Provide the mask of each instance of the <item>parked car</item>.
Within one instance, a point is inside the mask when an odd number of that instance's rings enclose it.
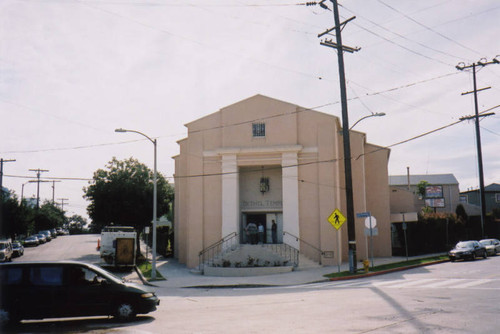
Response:
[[[14,241],[12,244],[13,252],[13,256],[21,257],[24,253],[24,248],[20,241]]]
[[[42,230],[44,231],[40,231],[39,234],[43,234],[46,238],[46,242],[48,242],[52,240],[52,235],[50,231],[48,230]]]
[[[456,260],[463,259],[467,259],[474,260],[478,257],[482,257],[486,259],[487,257],[487,252],[485,247],[477,241],[473,240],[468,241],[462,241],[457,243],[456,246],[447,254],[452,262]]]
[[[39,244],[43,244],[47,242],[47,239],[45,234],[38,234],[36,235],[35,235],[38,239],[39,240]]]
[[[4,262],[11,261],[12,261],[13,254],[12,243],[10,239],[6,240],[0,240],[0,261]]]
[[[14,323],[24,319],[36,319],[83,316],[113,315],[121,320],[130,320],[138,314],[144,314],[154,311],[160,302],[156,295],[145,287],[132,283],[128,283],[96,265],[73,261],[64,261],[62,262],[17,262],[6,264],[0,264],[0,314],[4,316],[4,323]]]
[[[38,246],[40,243],[38,239],[35,235],[31,236],[30,236],[25,239],[24,239],[23,243],[25,247]]]
[[[488,255],[495,255],[500,252],[500,241],[497,239],[484,239],[479,241],[486,249]]]

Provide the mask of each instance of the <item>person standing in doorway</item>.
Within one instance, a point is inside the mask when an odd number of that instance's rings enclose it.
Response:
[[[272,228],[271,226],[272,232],[272,242],[273,244],[277,244],[277,225],[275,221],[276,220],[272,220]]]
[[[257,242],[257,227],[255,223],[251,222],[250,221],[247,225],[246,230],[249,240],[251,244],[256,244]]]
[[[263,244],[264,242],[264,227],[262,223],[259,223],[258,228],[259,244]]]

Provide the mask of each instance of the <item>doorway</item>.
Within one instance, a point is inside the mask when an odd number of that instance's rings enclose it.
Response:
[[[243,213],[242,215],[240,231],[240,243],[243,244],[250,243],[249,237],[246,233],[245,229],[248,223],[252,222],[258,226],[261,223],[264,228],[264,238],[263,243],[268,244],[274,243],[272,235],[272,225],[273,219],[277,225],[277,230],[276,243],[283,243],[283,228],[282,215],[281,211],[276,213]]]

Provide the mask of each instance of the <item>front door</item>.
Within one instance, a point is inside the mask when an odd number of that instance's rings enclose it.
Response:
[[[254,242],[261,243],[266,243],[266,213],[244,213],[243,216],[241,230],[242,231],[241,235],[240,242],[249,244],[252,242],[251,237],[246,228],[250,223],[254,223],[258,229],[261,224],[261,229],[263,229],[263,233],[257,233],[257,240]]]

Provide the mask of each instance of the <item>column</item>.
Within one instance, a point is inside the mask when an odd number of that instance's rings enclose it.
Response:
[[[297,152],[287,152],[282,154],[282,179],[283,211],[283,230],[300,238],[299,222],[299,218],[298,169],[298,161]],[[285,234],[283,241],[284,242],[300,250],[300,242],[293,238]]]
[[[222,233],[221,238],[226,236],[231,233],[238,232],[239,218],[239,182],[237,162],[237,157],[235,153],[231,155],[223,155],[222,158],[222,227]]]

